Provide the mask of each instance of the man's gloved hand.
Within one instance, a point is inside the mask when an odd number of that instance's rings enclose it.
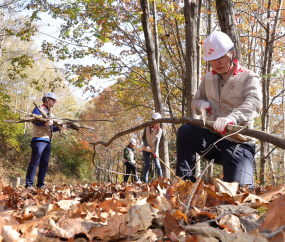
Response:
[[[146,150],[147,152],[151,152],[151,148],[148,146],[147,145]]]
[[[233,120],[232,120],[229,118],[224,118],[220,117],[222,118],[218,118],[215,122],[213,126],[216,131],[221,133],[224,134],[225,134],[226,128],[228,124],[233,124]]]
[[[153,155],[155,158],[159,158],[158,157],[154,152]]]
[[[200,108],[200,111],[202,114],[202,110],[205,110],[207,114],[211,114],[211,110],[210,103],[208,102],[203,102]]]
[[[62,129],[67,129],[67,125],[65,124],[61,124],[63,125],[59,128]]]
[[[53,124],[53,120],[49,120],[44,124],[47,126],[52,126]]]

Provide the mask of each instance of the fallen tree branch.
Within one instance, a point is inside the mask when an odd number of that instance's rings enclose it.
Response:
[[[95,130],[95,128],[93,127],[84,126],[76,124],[70,121],[65,121],[64,119],[60,119],[55,117],[51,119],[53,120],[53,126],[60,127],[62,127],[64,123],[65,124],[66,124],[68,129],[74,130],[84,135],[86,135],[79,129],[88,129]],[[2,122],[11,123],[23,123],[27,122],[36,123],[43,123],[47,122],[50,118],[45,118],[41,115],[34,114],[30,113],[27,117],[20,117],[18,121],[14,120],[2,120]]]
[[[96,149],[95,148],[99,144],[107,147],[116,139],[127,134],[134,132],[153,125],[157,123],[166,123],[179,124],[188,123],[193,125],[198,126],[204,127],[202,120],[195,119],[186,117],[180,118],[163,118],[150,121],[139,125],[127,130],[122,131],[113,136],[108,142],[101,141],[93,142],[89,142],[89,144],[94,146],[94,151],[93,162],[95,164]],[[243,135],[249,136],[257,139],[265,141],[274,145],[280,148],[285,149],[285,138],[270,134],[266,132],[248,128],[244,128],[244,126],[234,125],[229,125],[226,127],[226,131],[231,133],[238,132]],[[215,131],[213,127],[214,121],[206,121],[205,127],[211,131]]]
[[[260,234],[265,237],[269,239],[273,238],[275,236],[279,233],[283,231],[285,229],[285,225],[282,225],[280,228],[273,232],[269,231],[271,232],[267,231],[269,232],[265,231],[261,231]]]
[[[215,163],[214,162],[214,159],[212,159],[205,168],[202,172],[195,184],[194,188],[193,188],[191,193],[188,199],[187,207],[185,213],[186,218],[188,213],[188,212],[193,196],[200,183],[202,177],[211,164]],[[182,225],[184,224],[184,220],[182,217],[181,223]]]

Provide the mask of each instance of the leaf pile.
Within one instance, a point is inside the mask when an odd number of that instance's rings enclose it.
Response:
[[[0,241],[13,242],[35,241],[52,242],[66,241],[70,242],[77,241],[182,241],[188,242],[203,241],[284,241],[285,237],[282,231],[285,227],[285,192],[282,186],[276,187],[258,188],[250,192],[245,188],[240,190],[237,183],[227,183],[216,179],[213,184],[205,185],[202,180],[195,189],[188,210],[187,203],[195,185],[189,181],[171,181],[164,179],[152,183],[135,184],[129,183],[116,184],[104,183],[90,185],[64,186],[56,186],[43,189],[26,190],[22,187],[13,189],[9,186],[0,186],[1,191],[0,198],[0,228],[1,234]]]

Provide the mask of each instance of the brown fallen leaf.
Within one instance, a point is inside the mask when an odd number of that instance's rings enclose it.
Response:
[[[152,207],[151,204],[147,203],[146,204],[140,205],[135,205],[130,208],[126,216],[126,220],[129,224],[129,226],[134,227],[138,226],[139,225],[140,230],[145,230],[152,224],[152,220],[155,212],[155,208]]]
[[[236,195],[239,188],[239,183],[235,182],[231,182],[231,183],[223,181],[217,178],[213,178],[214,183],[216,188],[216,190],[215,190],[217,194],[222,195],[224,193],[228,194],[230,197],[234,197]]]
[[[167,236],[170,236],[171,232],[174,232],[177,237],[180,233],[180,232],[184,231],[184,230],[179,223],[172,214],[168,211],[167,210],[166,215],[163,220],[164,225]]]
[[[26,242],[26,240],[22,238],[19,238],[21,234],[16,231],[11,227],[13,226],[3,226],[1,231],[1,235],[2,235],[4,241],[15,242]]]
[[[187,218],[185,214],[179,210],[176,210],[176,211],[173,215],[175,218],[179,220],[184,219],[187,225],[188,221]]]
[[[270,190],[270,191],[260,195],[258,196],[269,202],[272,201],[277,198],[281,195],[285,194],[285,186],[279,186],[275,187],[271,189]]]
[[[92,228],[88,235],[88,236],[91,241],[95,238],[100,238],[100,239],[108,241],[113,240],[117,240],[125,238],[128,236],[132,236],[138,231],[140,226],[138,225],[133,227],[129,226],[126,222],[126,215],[121,215],[115,214],[112,218],[108,220],[108,223],[107,227],[103,228]]]
[[[187,182],[184,181],[180,179],[178,183],[176,184],[175,185],[175,192],[176,190],[180,201],[181,202],[178,202],[181,207],[178,208],[183,211],[185,210],[185,207],[188,203],[189,197],[193,190],[195,186],[195,184],[188,180]],[[199,208],[203,208],[205,207],[206,199],[207,195],[204,189],[204,185],[203,181],[200,181],[200,182],[194,193],[192,197],[191,204],[189,205]],[[185,204],[184,205],[184,206],[180,204],[181,203]]]
[[[209,219],[214,219],[215,217],[215,215],[211,213],[207,212],[201,212],[197,214],[196,217],[198,218],[204,216],[208,218]]]
[[[209,187],[205,186],[205,191],[207,192],[207,196],[206,205],[208,207],[213,207],[224,204],[231,204],[236,205],[234,200],[232,196],[231,198],[230,195],[224,193],[221,195],[218,194]]]
[[[66,210],[70,209],[72,205],[75,205],[79,203],[79,201],[75,200],[62,200],[58,202],[57,203],[61,209]]]
[[[191,235],[187,234],[186,237],[185,242],[199,242],[200,241],[196,236],[195,234]]]
[[[217,223],[220,225],[225,225],[232,230],[229,231],[237,231],[246,232],[244,226],[243,227],[238,217],[232,214],[228,214],[220,219]]]
[[[272,202],[267,205],[268,209],[263,223],[261,224],[260,231],[268,230],[268,229],[272,231],[273,232],[280,228],[281,226],[285,224],[285,195],[281,195],[280,197],[276,199]]]
[[[111,200],[107,200],[101,204],[100,203],[100,207],[101,207],[103,212],[106,212],[110,210],[115,211],[116,211],[117,208],[122,206],[121,203],[119,203],[117,199],[109,199]]]

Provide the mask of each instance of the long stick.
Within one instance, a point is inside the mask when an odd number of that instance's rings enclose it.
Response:
[[[95,146],[99,144],[103,145],[103,146],[107,147],[116,139],[122,136],[142,129],[146,127],[149,127],[157,123],[166,123],[179,124],[188,123],[193,125],[198,126],[204,127],[203,120],[200,120],[187,117],[180,118],[163,118],[150,121],[139,125],[127,130],[122,131],[113,136],[108,142],[99,141],[95,142],[88,143]],[[235,132],[240,131],[240,134],[252,137],[258,139],[263,140],[276,146],[280,148],[285,149],[285,137],[274,135],[263,131],[247,128],[246,128],[241,131],[240,130],[246,126],[233,125],[229,125],[226,127],[226,131],[231,133]],[[206,125],[205,127],[211,131],[215,131],[213,127],[214,121],[206,121]]]
[[[176,176],[176,178],[181,179],[181,178],[176,175],[163,161],[157,156],[153,156],[156,157],[160,160],[160,162],[164,164],[164,165],[170,172]],[[155,154],[153,153],[152,153],[153,155]]]
[[[192,200],[194,194],[200,182],[202,177],[208,168],[213,162],[214,164],[214,159],[212,159],[202,172],[197,181],[196,182],[195,186],[192,191],[189,197],[187,207],[185,213],[186,217]],[[181,222],[182,226],[184,223],[184,219],[182,219]]]

